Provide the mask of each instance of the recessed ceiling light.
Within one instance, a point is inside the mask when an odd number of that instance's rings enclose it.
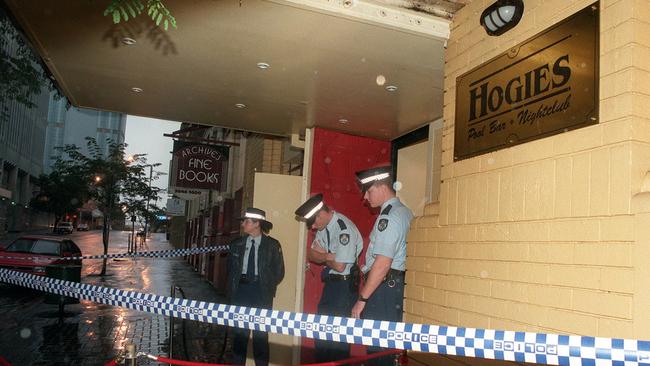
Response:
[[[397,90],[398,88],[398,87],[393,85],[389,85],[385,87],[386,90],[390,92],[393,92]]]
[[[263,62],[259,62],[258,64],[257,62],[257,67],[260,69],[264,70],[270,68],[270,65],[267,63]]]
[[[122,43],[126,45],[132,45],[136,44],[137,41],[134,39],[129,37],[125,37],[123,38],[122,39]]]
[[[134,87],[130,89],[132,90],[132,91],[136,93],[140,93],[143,92],[143,89],[142,89],[138,87]]]
[[[376,81],[377,85],[382,86],[385,84],[386,80],[385,76],[380,74],[376,77]]]
[[[239,109],[243,109],[246,108],[246,105],[242,103],[237,103],[236,102],[235,107]]]
[[[339,122],[339,123],[343,124],[347,124],[349,123],[348,119],[342,118],[338,120]]]

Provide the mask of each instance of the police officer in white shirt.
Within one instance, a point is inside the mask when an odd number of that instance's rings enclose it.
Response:
[[[404,280],[406,253],[406,239],[413,216],[412,211],[399,200],[393,187],[393,175],[391,165],[357,172],[356,177],[366,200],[372,208],[380,208],[380,213],[374,225],[370,235],[370,242],[366,255],[366,262],[362,270],[365,275],[365,283],[359,291],[359,297],[351,312],[352,317],[360,318],[362,314],[364,318],[369,319],[393,321],[402,321],[403,309]],[[370,360],[369,364],[378,365],[393,365],[393,359],[389,357],[383,357],[374,360]],[[368,353],[379,352],[382,348],[368,347]]]
[[[359,274],[357,259],[363,248],[363,239],[355,224],[345,216],[338,212],[332,210],[323,202],[323,194],[316,194],[300,206],[295,212],[298,217],[306,222],[308,228],[316,230],[315,238],[309,251],[308,257],[311,262],[325,265],[321,273],[321,278],[324,283],[323,291],[318,306],[318,314],[348,317],[356,299]],[[315,340],[316,359],[319,363],[350,358],[350,347],[349,343]]]

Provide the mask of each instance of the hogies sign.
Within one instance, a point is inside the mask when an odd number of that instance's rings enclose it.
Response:
[[[458,160],[565,131],[596,123],[598,119],[598,4],[596,3],[484,64],[457,78],[454,159]]]
[[[221,191],[225,189],[225,181],[228,158],[228,149],[223,147],[194,144],[195,145],[185,145],[174,152],[174,159],[176,170],[174,186],[177,188],[183,188],[205,190],[214,190]]]

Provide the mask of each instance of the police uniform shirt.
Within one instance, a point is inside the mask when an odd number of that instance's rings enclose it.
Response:
[[[395,197],[382,204],[380,214],[375,223],[372,231],[370,235],[370,243],[366,255],[366,264],[363,270],[366,274],[370,269],[375,261],[375,255],[381,255],[392,259],[391,269],[405,271],[406,251],[406,237],[408,233],[413,214],[409,208],[402,204],[399,198]]]
[[[353,222],[343,215],[333,211],[333,217],[325,228],[316,232],[315,238],[311,248],[314,248],[320,242],[321,247],[330,253],[336,253],[335,261],[341,263],[347,263],[344,269],[341,273],[331,268],[329,273],[334,274],[346,275],[350,273],[350,269],[363,248],[363,240],[361,235],[356,226]],[[328,231],[329,233],[329,241],[328,238]]]
[[[259,251],[258,250],[262,237],[261,235],[257,237],[248,236],[246,240],[246,249],[244,254],[243,261],[242,274],[246,274],[248,269],[248,260],[250,251],[252,246],[253,246],[252,241],[255,240],[254,247],[254,251],[255,275],[258,275],[258,255]]]

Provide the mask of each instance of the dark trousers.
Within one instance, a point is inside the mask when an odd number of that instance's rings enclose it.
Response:
[[[326,280],[325,284],[318,307],[318,314],[348,317],[351,315],[351,310],[357,295],[352,287],[351,280],[342,280],[336,281]],[[350,354],[350,344],[343,342],[327,341],[315,339],[315,355],[317,363],[340,360],[349,358]]]
[[[403,316],[404,280],[403,277],[384,282],[379,286],[368,300],[363,313],[363,318],[368,319],[392,321],[401,323]],[[366,365],[375,366],[394,366],[395,356],[386,356],[366,361]],[[367,354],[379,352],[386,350],[385,348],[377,347],[367,347]],[[394,285],[393,287],[388,285]]]
[[[268,309],[272,308],[272,299],[264,299],[261,295],[262,291],[258,281],[253,283],[240,283],[238,289],[233,295],[232,304],[237,305]],[[233,344],[233,350],[232,365],[244,365],[246,361],[248,342],[251,330],[239,328],[232,328]],[[269,363],[269,352],[268,333],[261,331],[252,331],[253,335],[253,353],[256,366],[267,366]]]

